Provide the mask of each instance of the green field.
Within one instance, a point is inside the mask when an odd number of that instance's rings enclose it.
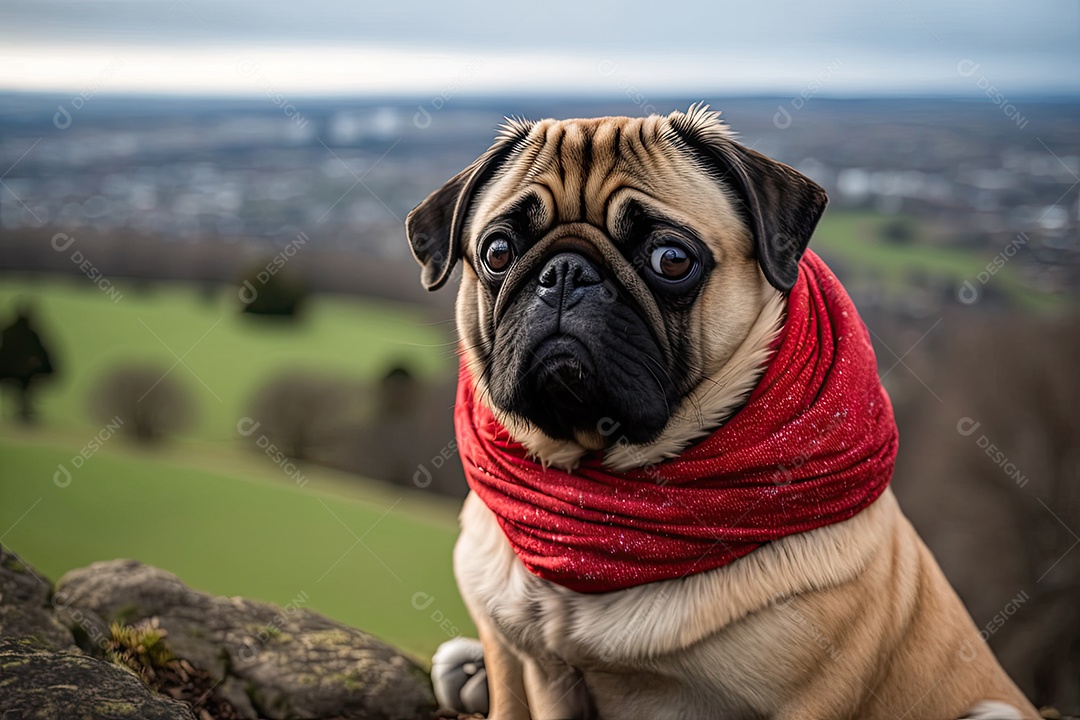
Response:
[[[891,271],[889,275],[916,270],[925,270],[956,278],[965,278],[978,272],[985,263],[970,251],[939,247],[927,242],[926,229],[915,223],[913,233],[917,236],[907,243],[887,243],[881,237],[889,217],[867,212],[828,213],[813,238],[811,246],[831,251],[843,257],[845,261],[861,268]]]
[[[29,431],[13,423],[9,406],[0,421],[0,535],[3,543],[55,580],[67,570],[99,560],[130,556],[172,571],[197,589],[285,604],[305,592],[309,607],[383,637],[425,658],[447,635],[431,615],[439,613],[463,632],[472,632],[453,582],[449,555],[456,532],[456,502],[308,466],[300,468],[308,482],[301,488],[254,446],[254,439],[236,433],[257,388],[282,370],[301,368],[320,374],[367,380],[402,362],[423,376],[455,371],[451,330],[410,307],[316,295],[307,306],[304,322],[293,324],[242,316],[232,291],[210,299],[193,287],[162,283],[145,292],[119,283],[122,299],[115,303],[82,277],[0,281],[0,317],[6,323],[17,299],[30,301],[61,373],[40,392],[38,425]],[[151,451],[134,446],[126,437],[113,437],[79,469],[73,469],[72,458],[104,427],[91,411],[90,398],[104,371],[134,361],[152,361],[185,386],[198,407],[197,422],[186,435]],[[70,486],[58,488],[52,477],[61,463],[73,471]],[[410,599],[420,591],[436,598],[423,611],[415,610]]]
[[[279,371],[297,368],[346,377],[371,378],[385,371],[392,363],[404,363],[421,375],[454,371],[452,335],[448,325],[431,325],[431,319],[410,308],[347,297],[313,296],[307,305],[303,322],[294,323],[242,315],[235,291],[223,291],[209,300],[193,286],[163,282],[144,292],[120,282],[121,299],[115,303],[85,278],[2,281],[0,285],[0,316],[5,324],[17,298],[31,302],[61,371],[54,386],[42,393],[41,411],[47,426],[65,428],[99,427],[103,420],[90,414],[90,393],[104,373],[122,363],[151,363],[188,388],[197,406],[197,423],[191,435],[208,440],[235,440],[237,420],[246,415],[253,394]]]
[[[810,243],[810,248],[829,257],[842,259],[848,272],[842,279],[851,290],[861,284],[873,284],[886,295],[896,299],[912,291],[924,277],[934,277],[944,281],[955,292],[965,280],[975,282],[976,277],[997,254],[994,249],[975,250],[950,246],[939,230],[913,218],[906,219],[912,229],[912,238],[903,244],[884,240],[885,227],[896,218],[871,212],[859,211],[828,211],[822,219]],[[1033,312],[1060,310],[1066,301],[1040,293],[1022,281],[1015,264],[1007,264],[991,278],[993,288],[1009,298],[1018,309]],[[1019,252],[1032,252],[1029,248]]]
[[[66,570],[103,559],[130,557],[170,570],[197,589],[285,604],[304,593],[304,606],[365,629],[426,659],[447,634],[431,616],[437,612],[463,632],[473,632],[452,580],[450,554],[456,531],[456,502],[386,485],[365,483],[316,468],[303,468],[307,483],[302,489],[272,465],[241,457],[188,457],[200,453],[197,445],[148,455],[113,437],[78,469],[72,468],[72,448],[39,441],[35,436],[12,434],[9,427],[6,439],[0,440],[0,525],[2,542],[55,581]],[[53,477],[61,463],[72,471],[70,484],[60,488]],[[425,593],[435,599],[421,611],[413,606],[415,593]]]

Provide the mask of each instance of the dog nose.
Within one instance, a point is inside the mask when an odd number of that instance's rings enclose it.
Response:
[[[587,258],[577,252],[564,252],[551,257],[540,272],[536,293],[545,303],[554,308],[561,307],[567,309],[577,304],[585,295],[589,288],[602,285],[603,279],[599,271]]]

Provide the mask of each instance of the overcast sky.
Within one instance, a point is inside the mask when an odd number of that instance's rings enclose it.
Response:
[[[824,95],[942,93],[977,96],[991,84],[1007,96],[1051,92],[1080,93],[1080,1],[1056,0],[943,2],[939,0],[835,0],[826,4],[798,1],[720,3],[699,1],[631,3],[542,0],[520,3],[480,0],[449,2],[325,0],[235,0],[46,0],[15,2],[0,3],[0,89],[114,92],[147,91],[257,94],[270,88],[288,94],[380,92],[423,93],[557,92],[601,94],[659,93],[730,92],[761,94],[812,92]]]

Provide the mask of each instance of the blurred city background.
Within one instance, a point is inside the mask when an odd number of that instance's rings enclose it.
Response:
[[[310,608],[363,628],[425,658],[448,636],[474,632],[453,583],[450,557],[463,485],[451,421],[456,366],[451,291],[424,294],[404,237],[403,219],[411,207],[485,150],[504,116],[549,117],[666,113],[704,99],[755,149],[794,166],[827,188],[832,201],[811,243],[844,281],[870,328],[902,431],[894,490],[1005,666],[1034,701],[1080,712],[1080,386],[1080,7],[1075,3],[836,3],[829,9],[787,3],[730,11],[695,3],[673,9],[543,2],[513,7],[483,0],[457,5],[398,3],[376,9],[344,3],[81,2],[57,0],[0,8],[0,540],[51,577],[98,560],[129,556],[170,570],[198,589],[283,603],[304,592]]]

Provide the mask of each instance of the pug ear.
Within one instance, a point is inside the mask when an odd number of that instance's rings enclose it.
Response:
[[[503,129],[495,144],[467,168],[430,195],[412,210],[406,218],[406,230],[412,253],[421,267],[421,284],[429,291],[437,290],[445,284],[461,255],[463,230],[473,201],[481,189],[498,171],[515,150],[519,142],[526,137],[532,125],[523,121],[510,121]]]
[[[792,168],[742,146],[732,139],[728,130],[719,120],[718,113],[710,112],[706,106],[695,106],[686,114],[678,113],[671,115],[671,124],[677,135],[718,174],[718,179],[734,192],[753,235],[756,253],[764,275],[773,286],[782,291],[790,291],[798,278],[798,264],[829,199],[823,188]]]
[[[426,290],[433,291],[445,284],[458,260],[460,253],[460,241],[455,237],[461,233],[453,227],[458,204],[467,205],[470,191],[470,180],[475,176],[475,169],[471,166],[450,180],[415,207],[406,218],[406,232],[414,258],[421,266],[421,283]]]

